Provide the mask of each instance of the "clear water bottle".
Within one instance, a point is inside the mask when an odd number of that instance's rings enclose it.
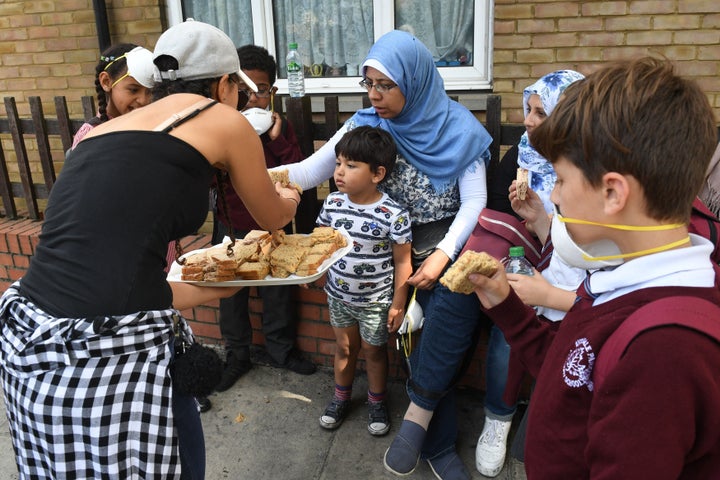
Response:
[[[509,256],[506,261],[505,266],[506,273],[513,273],[527,275],[531,276],[534,275],[532,264],[526,259],[524,252],[524,247],[520,246],[514,246],[509,248]]]
[[[288,83],[288,89],[290,97],[302,97],[305,93],[305,89],[303,65],[302,59],[297,50],[297,43],[289,43],[289,50],[286,59],[286,63]]]

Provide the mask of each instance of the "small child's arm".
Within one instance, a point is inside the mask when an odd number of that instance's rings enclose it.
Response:
[[[559,288],[554,286],[550,283],[535,269],[533,276],[507,273],[507,278],[510,285],[518,296],[525,304],[533,306],[542,306],[562,311],[568,311],[572,306],[575,300],[576,296],[575,292]]]
[[[389,332],[396,332],[403,320],[409,291],[409,285],[406,280],[412,275],[411,254],[411,242],[400,244],[392,242],[392,248],[394,267],[394,293],[392,303],[388,312],[387,327]]]

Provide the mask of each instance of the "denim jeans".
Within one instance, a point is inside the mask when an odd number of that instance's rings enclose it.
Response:
[[[181,468],[181,480],[205,480],[206,456],[203,429],[197,404],[194,397],[173,389],[172,396],[172,406],[174,422],[177,435]],[[173,361],[175,353],[174,340],[171,340],[169,347],[171,349]]]
[[[453,388],[459,379],[476,344],[482,314],[477,295],[456,294],[439,284],[432,290],[418,290],[416,299],[424,309],[425,321],[421,337],[410,356],[410,377],[407,388],[410,400],[422,408],[434,411],[421,452],[421,457],[430,459],[440,456],[455,447],[457,435],[457,415]]]
[[[457,416],[454,386],[460,378],[475,350],[483,316],[477,296],[453,293],[439,283],[432,291],[418,290],[416,299],[424,309],[425,321],[420,341],[410,356],[410,377],[407,388],[410,400],[422,408],[434,411],[421,452],[422,458],[432,459],[454,449],[457,437]],[[487,386],[486,409],[500,417],[514,413],[515,407],[509,407],[502,402],[507,376],[509,348],[500,330],[493,325],[488,349],[487,368]]]
[[[181,480],[204,480],[206,463],[204,436],[200,417],[195,399],[191,396],[178,392],[176,389],[173,393],[173,413],[178,439],[180,457],[182,469]]]
[[[506,421],[511,419],[516,410],[516,404],[508,405],[504,403],[503,398],[507,380],[510,351],[510,345],[506,342],[503,332],[493,323],[490,332],[486,362],[486,386],[485,409],[486,414],[491,418]]]

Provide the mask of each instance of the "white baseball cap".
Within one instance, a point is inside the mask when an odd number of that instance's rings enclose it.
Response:
[[[154,65],[152,52],[142,47],[137,47],[123,55],[126,57],[127,71],[127,75],[132,77],[140,84],[147,88],[152,88],[154,84]]]
[[[226,74],[237,73],[246,85],[253,91],[257,91],[257,87],[251,79],[241,70],[237,51],[232,41],[223,31],[212,25],[194,20],[190,18],[184,22],[169,28],[158,39],[153,54],[153,61],[164,54],[173,57],[178,63],[178,70],[160,71],[155,65],[154,74],[156,83],[165,79],[174,80],[178,79],[189,80],[216,78]]]

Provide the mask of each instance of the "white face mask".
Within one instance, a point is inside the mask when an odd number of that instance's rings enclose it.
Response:
[[[268,111],[268,110],[255,107],[242,111],[242,113],[248,120],[258,134],[261,135],[271,128],[273,121],[272,112]]]
[[[594,222],[564,217],[558,213],[557,206],[554,205],[554,214],[552,219],[551,236],[554,249],[563,261],[569,265],[575,267],[590,270],[616,266],[624,263],[626,258],[632,258],[668,250],[691,242],[689,236],[664,245],[636,252],[623,253],[615,243],[607,239],[602,239],[581,247],[573,241],[564,223],[570,223],[599,226],[618,230],[650,232],[669,230],[686,226],[682,223],[658,225],[640,226],[602,224]]]
[[[625,261],[621,258],[617,258],[610,260],[599,259],[595,257],[615,256],[621,253],[620,250],[615,243],[609,240],[601,240],[582,247],[575,243],[567,230],[565,223],[560,221],[556,206],[552,220],[551,235],[554,250],[552,252],[558,254],[561,259],[570,266],[588,270],[592,270],[620,265]]]

